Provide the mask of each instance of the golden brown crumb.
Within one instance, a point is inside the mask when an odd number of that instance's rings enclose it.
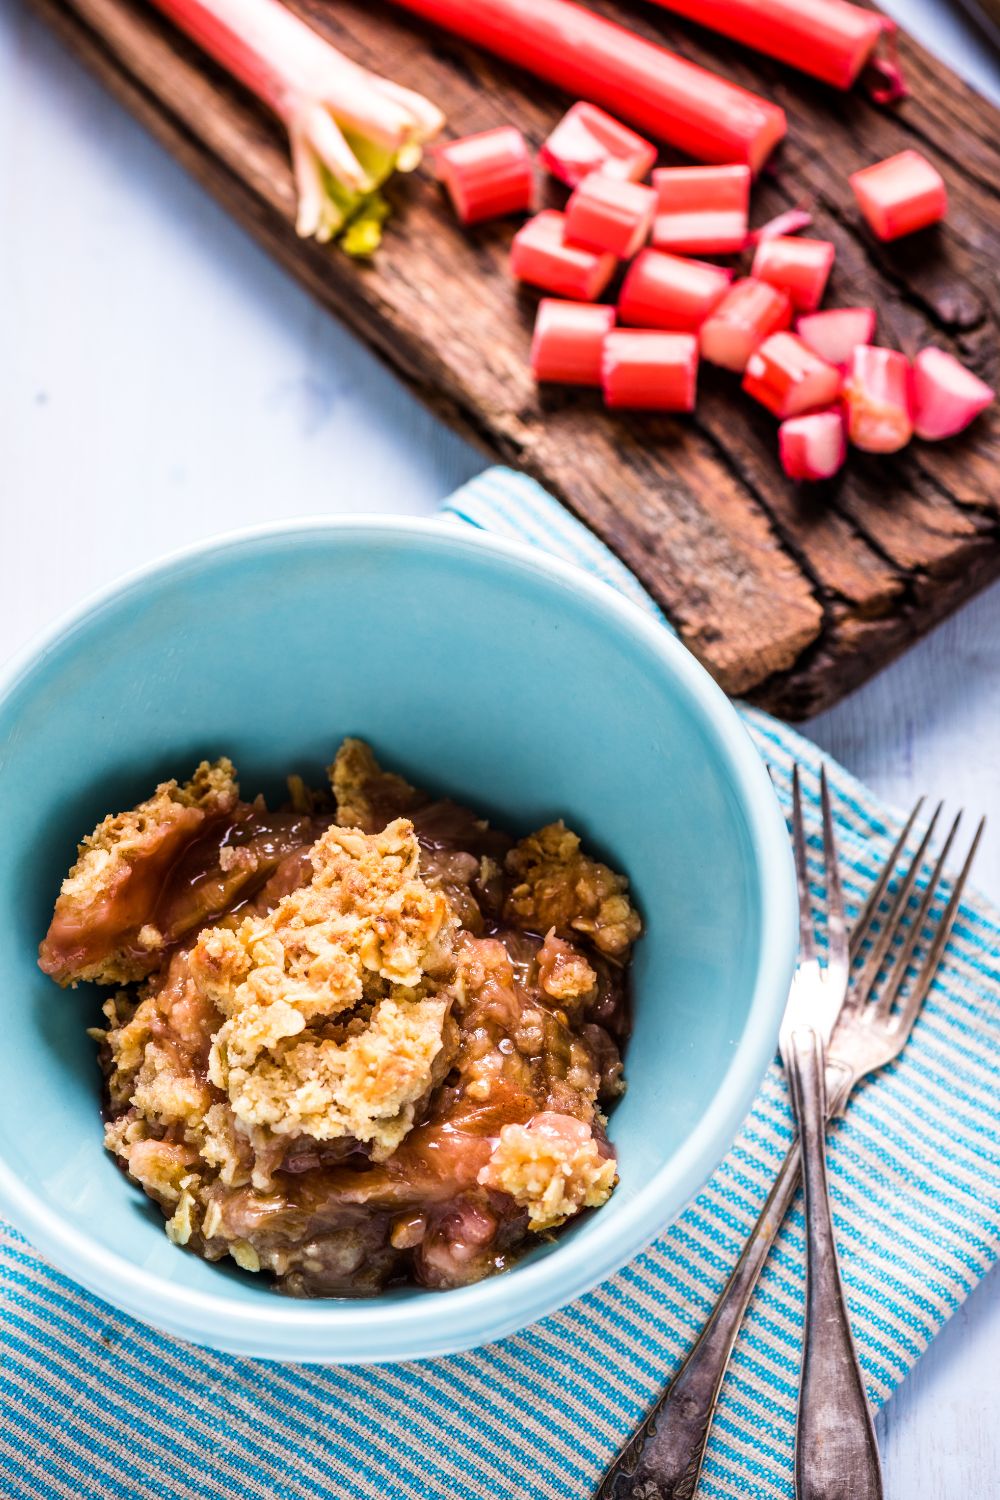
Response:
[[[525,1125],[506,1124],[486,1166],[478,1173],[479,1184],[510,1194],[518,1204],[528,1209],[529,1228],[537,1232],[553,1229],[584,1207],[599,1207],[609,1198],[617,1176],[614,1159],[603,1157],[587,1123],[568,1116],[548,1112],[537,1115]]]
[[[507,919],[525,928],[546,931],[551,928],[565,934],[574,931],[588,936],[601,952],[621,960],[641,931],[641,922],[628,897],[626,879],[581,852],[579,838],[560,821],[546,826],[519,842],[507,855],[507,871],[519,879],[507,898],[505,913]]]
[[[190,955],[194,980],[226,1018],[211,1046],[210,1080],[226,1092],[235,1117],[246,1127],[265,1127],[276,1135],[307,1134],[319,1139],[351,1136],[388,1155],[413,1123],[415,1105],[431,1085],[439,1068],[451,998],[456,924],[443,893],[431,890],[419,877],[419,849],[410,823],[400,819],[376,836],[337,827],[329,829],[312,849],[313,882],[285,896],[267,916],[247,919],[237,929],[215,928],[202,934]],[[347,1036],[322,1034],[324,1026],[364,1000],[372,1006],[367,1024]]]
[[[292,1044],[280,1039],[249,1064],[234,1064],[227,1043],[226,1031],[237,1023],[228,1021],[219,1033],[212,1054],[212,1081],[227,1090],[234,1116],[246,1126],[263,1126],[280,1135],[306,1134],[321,1140],[348,1136],[374,1145],[375,1158],[392,1153],[412,1125],[415,1106],[436,1078],[435,1061],[444,1046],[448,999],[430,998],[413,1001],[382,1000],[365,1031],[344,1041],[302,1038]]]
[[[158,963],[162,939],[156,928],[135,918],[147,909],[150,887],[210,815],[228,810],[237,803],[238,791],[233,764],[225,757],[214,763],[202,762],[189,782],[179,786],[175,779],[159,785],[152,796],[131,811],[109,816],[79,846],[78,859],[62,884],[50,928],[40,950],[40,966],[63,986],[87,980],[108,984],[124,984],[146,977]]]
[[[382,770],[369,745],[360,739],[345,738],[328,772],[336,801],[337,823],[346,828],[359,828],[366,832],[375,832],[393,818],[413,811],[422,799],[413,787],[401,776]]]
[[[537,957],[539,985],[548,996],[566,1005],[576,1001],[588,1001],[596,994],[597,975],[581,953],[556,935],[555,929],[550,927]]]

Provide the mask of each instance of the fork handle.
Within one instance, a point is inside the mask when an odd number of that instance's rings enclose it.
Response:
[[[824,1043],[809,1027],[794,1031],[789,1049],[790,1077],[801,1136],[807,1239],[806,1316],[796,1439],[795,1478],[797,1500],[882,1500],[883,1490],[876,1435],[852,1336],[838,1265],[828,1191],[825,1142],[826,1108]]]
[[[761,1213],[711,1314],[672,1382],[663,1390],[651,1410],[615,1456],[594,1494],[596,1500],[691,1500],[697,1487],[718,1396],[737,1334],[772,1245],[797,1192],[802,1171],[798,1137],[789,1147]],[[844,1104],[855,1079],[831,1062],[827,1084],[831,1114]]]
[[[800,1155],[798,1141],[792,1142],[773,1187],[739,1259],[708,1320],[670,1385],[663,1391],[651,1411],[612,1461],[595,1493],[594,1500],[689,1500],[697,1487],[717,1398],[739,1328],[768,1254],[796,1192],[800,1178]]]

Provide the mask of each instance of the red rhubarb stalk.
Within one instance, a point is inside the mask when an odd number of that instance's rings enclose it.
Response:
[[[579,101],[570,108],[539,149],[539,160],[553,175],[570,187],[575,187],[592,172],[598,171],[607,176],[640,183],[656,161],[657,151],[655,146],[594,105]]]
[[[689,334],[617,329],[608,334],[603,345],[602,384],[605,403],[608,407],[667,412],[685,412],[693,410],[695,405],[698,361],[697,339]]]
[[[829,362],[843,368],[849,365],[856,347],[863,344],[870,344],[875,332],[876,314],[874,309],[866,307],[830,309],[800,317],[796,323],[796,333],[816,353]]]
[[[837,399],[841,385],[841,374],[837,369],[819,358],[796,335],[786,332],[777,332],[764,341],[751,355],[747,364],[742,388],[781,420],[827,406]]]
[[[948,203],[946,186],[940,174],[919,152],[909,149],[852,174],[849,180],[860,208],[874,234],[882,241],[891,241],[940,221],[946,216]]]
[[[710,162],[746,162],[756,172],[786,131],[785,113],[774,104],[740,88],[568,0],[413,0],[394,0],[399,5],[569,91],[622,116],[659,142],[676,146],[689,155]]]
[[[832,478],[846,462],[847,451],[843,415],[839,408],[791,418],[781,423],[779,430],[779,453],[784,473],[793,480],[818,481]]]
[[[280,117],[288,131],[298,198],[297,232],[327,241],[348,226],[343,245],[355,253],[368,253],[374,248],[386,205],[370,196],[394,168],[410,171],[419,163],[423,144],[437,134],[445,122],[441,111],[422,96],[378,76],[355,63],[276,0],[154,0],[160,10],[209,55]]]
[[[776,237],[759,242],[753,261],[752,275],[786,291],[796,309],[803,312],[814,312],[822,299],[835,257],[835,247],[831,242],[797,237]]]
[[[504,126],[449,142],[435,149],[434,158],[437,175],[446,187],[460,221],[466,225],[513,213],[530,211],[533,205],[534,179],[532,159],[523,135],[514,126]]]
[[[673,331],[696,332],[730,288],[730,272],[718,267],[648,249],[641,252],[632,263],[622,285],[618,306],[620,322],[627,325]]]
[[[788,328],[791,321],[791,304],[787,294],[778,288],[751,278],[745,278],[735,282],[703,324],[699,336],[702,356],[709,362],[737,373],[743,372],[752,353],[771,334]]]
[[[913,435],[910,386],[911,378],[909,362],[901,352],[876,346],[860,345],[854,351],[843,391],[848,417],[848,433],[851,443],[864,451],[876,453],[893,453],[904,447]]]
[[[531,367],[537,381],[577,385],[600,385],[604,339],[615,324],[615,309],[609,306],[543,298],[539,304],[531,349]]]
[[[914,429],[917,435],[926,440],[939,440],[953,436],[962,431],[994,400],[994,391],[948,352],[928,346],[919,352],[913,361],[912,390]]]
[[[515,278],[555,294],[584,302],[593,302],[605,289],[615,269],[617,259],[609,252],[599,252],[567,244],[565,237],[565,215],[555,210],[544,210],[522,226],[514,237],[511,248],[510,267]]]
[[[648,239],[656,204],[656,195],[652,188],[593,173],[573,191],[566,208],[566,237],[568,242],[596,250],[608,251],[621,259],[631,259]]]
[[[661,6],[837,87],[846,89],[852,86],[889,28],[883,16],[843,0],[656,0]]]
[[[666,168],[653,171],[653,183],[657,196],[657,211],[653,226],[652,241],[655,247],[681,254],[727,254],[739,252],[746,244],[750,185],[749,167],[738,165]]]

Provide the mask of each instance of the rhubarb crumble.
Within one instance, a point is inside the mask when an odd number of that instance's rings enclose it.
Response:
[[[292,776],[284,808],[242,800],[231,762],[201,763],[188,783],[166,782],[134,810],[107,817],[85,841],[59,895],[39,959],[43,970],[64,987],[85,979],[110,987],[105,1026],[94,1031],[106,1084],[106,1146],[163,1212],[169,1238],[212,1261],[229,1257],[295,1296],[365,1295],[402,1281],[440,1289],[468,1283],[505,1268],[535,1240],[608,1199],[616,1182],[615,1157],[606,1135],[606,1111],[623,1090],[621,1049],[628,1028],[627,965],[641,927],[624,878],[587,854],[577,836],[558,821],[518,841],[451,800],[435,800],[379,766],[365,742],[346,740],[321,791]]]

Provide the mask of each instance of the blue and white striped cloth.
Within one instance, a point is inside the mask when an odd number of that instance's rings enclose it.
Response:
[[[757,1214],[792,1133],[784,1082],[775,1065],[731,1153],[685,1215],[630,1267],[569,1308],[492,1347],[420,1365],[327,1370],[247,1361],[177,1343],[121,1315],[56,1273],[14,1230],[0,1225],[0,1492],[6,1500],[203,1498],[207,1500],[585,1500],[605,1464],[704,1320]],[[997,1108],[1000,1055],[1000,918],[976,897],[964,903],[944,961],[904,1057],[854,1098],[848,1118],[832,1130],[829,1172],[845,1282],[871,1399],[881,1404],[997,1257],[1000,1221]],[[804,1279],[802,1217],[797,1210],[778,1239],[734,1354],[707,1457],[701,1493],[705,1500],[766,1500],[792,1495],[791,1464]],[[492,469],[459,492],[445,508],[460,521],[529,540],[589,569],[652,610],[654,605],[618,561],[535,484],[508,471]],[[848,899],[858,907],[899,823],[846,773],[831,766],[832,789]],[[806,790],[815,801],[819,755],[808,742],[760,712],[740,710],[787,803],[792,761],[804,763]]]

